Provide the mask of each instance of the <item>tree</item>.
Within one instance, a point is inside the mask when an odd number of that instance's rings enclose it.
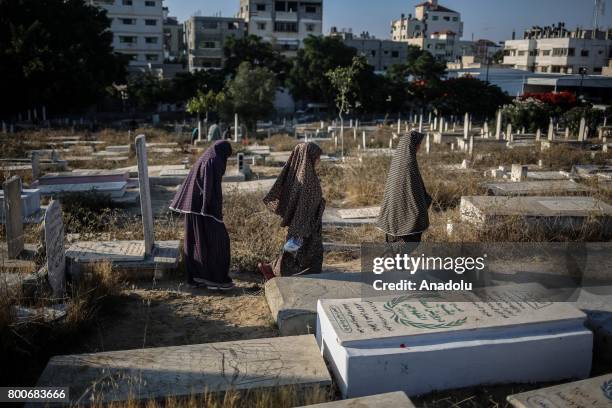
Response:
[[[178,73],[172,81],[171,88],[171,93],[173,101],[178,102],[182,102],[190,99],[196,96],[198,91],[201,90],[205,92],[210,91],[218,92],[222,91],[225,85],[225,74],[220,70],[199,70],[192,73],[188,72],[182,73]]]
[[[296,100],[306,100],[314,102],[333,104],[335,98],[335,94],[326,73],[339,67],[346,67],[351,65],[353,59],[356,55],[356,49],[346,46],[339,38],[310,36],[304,40],[304,47],[298,51],[297,56],[294,60],[287,82],[290,90]]]
[[[512,125],[514,129],[519,129],[524,127],[528,132],[537,132],[537,129],[547,130],[549,125],[550,119],[552,112],[551,108],[547,104],[536,99],[531,98],[531,99],[513,101],[512,103],[504,107],[502,114]]]
[[[127,88],[128,99],[132,106],[144,110],[151,110],[156,108],[159,103],[168,102],[170,98],[170,81],[162,80],[157,76],[149,72],[143,73],[134,73],[128,77]]]
[[[459,78],[455,78],[440,82],[436,91],[430,101],[430,105],[439,112],[445,115],[453,115],[462,116],[467,112],[483,119],[493,117],[498,108],[510,102],[511,98],[497,86],[489,84],[476,78],[468,77],[463,77]]]
[[[255,131],[257,120],[264,118],[269,115],[274,111],[274,101],[277,83],[274,73],[267,68],[259,67],[254,67],[248,62],[243,62],[238,69],[235,78],[228,83],[226,87],[227,102],[225,111],[226,115],[231,117],[231,113],[237,113],[246,125],[248,131]]]
[[[213,111],[217,111],[222,107],[225,102],[225,95],[222,91],[217,93],[211,90],[206,94],[202,90],[198,90],[196,96],[192,98],[187,102],[186,109],[188,113],[197,114],[198,134],[200,140],[202,136],[201,127],[201,115],[205,114],[205,123],[208,123],[209,112]]]
[[[410,71],[415,78],[423,80],[439,80],[444,74],[446,70],[445,64],[435,60],[433,56],[425,50],[414,62],[410,67]]]
[[[344,161],[344,113],[348,114],[352,108],[358,106],[357,95],[358,89],[357,78],[359,74],[365,67],[367,63],[364,57],[353,57],[352,64],[348,67],[339,67],[326,73],[334,90],[336,91],[336,105],[341,125],[341,150],[342,158]]]
[[[263,41],[260,36],[250,35],[243,38],[229,37],[225,42],[223,51],[225,56],[224,69],[225,74],[233,78],[236,74],[241,63],[248,62],[255,67],[262,67],[266,68],[275,74],[279,83],[283,83],[290,68],[290,65],[286,58],[276,50],[270,42]]]
[[[112,46],[112,34],[109,30],[110,22],[104,11],[88,5],[82,0],[2,0],[0,4],[0,92],[0,113],[13,113],[44,105],[54,111],[69,110],[82,110],[99,100],[113,83],[124,83],[128,58],[114,53]]]

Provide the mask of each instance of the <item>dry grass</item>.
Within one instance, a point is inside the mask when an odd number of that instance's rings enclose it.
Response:
[[[186,398],[168,398],[161,400],[138,401],[133,398],[126,402],[106,404],[96,403],[90,406],[96,408],[101,407],[116,408],[198,408],[289,408],[299,406],[316,404],[331,401],[333,395],[327,387],[311,387],[304,389],[299,389],[294,386],[282,386],[271,389],[262,389],[245,392],[235,391],[229,391],[221,393],[215,393],[209,392],[198,396],[194,395]]]
[[[270,146],[273,151],[292,151],[295,146],[299,143],[295,138],[290,136],[286,134],[280,134],[278,135],[274,135],[269,138],[264,139],[260,144]]]

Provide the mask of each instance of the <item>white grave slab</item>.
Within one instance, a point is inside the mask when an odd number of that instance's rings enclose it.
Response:
[[[4,220],[7,245],[7,254],[9,259],[16,259],[24,249],[23,211],[22,211],[21,188],[22,190],[21,178],[14,176],[3,183],[3,192],[4,198],[3,203],[3,216]]]
[[[44,196],[54,196],[66,193],[95,193],[108,195],[112,198],[120,198],[124,196],[126,191],[127,182],[112,182],[108,183],[90,183],[43,185],[39,186],[40,193]]]
[[[393,393],[389,393],[358,398],[311,405],[301,408],[416,408],[404,392],[393,392]]]
[[[272,187],[276,181],[276,179],[265,179],[261,180],[246,181],[236,182],[223,182],[222,186],[224,193],[232,192],[245,193],[253,193],[258,192],[267,193]]]
[[[186,397],[230,390],[250,390],[292,385],[298,387],[325,387],[331,385],[331,379],[317,346],[314,336],[299,336],[287,338],[275,338],[157,348],[149,348],[78,355],[56,356],[51,359],[38,381],[37,387],[70,387],[71,404],[88,403],[94,394],[104,403],[127,401],[131,398],[138,401],[171,397]]]
[[[122,262],[143,261],[145,258],[145,246],[143,241],[107,241],[105,242],[78,242],[70,246],[66,253],[66,257],[77,260],[81,263],[90,263],[108,260],[112,262]]]
[[[588,218],[596,219],[601,222],[604,229],[609,230],[612,226],[612,207],[602,201],[592,197],[574,196],[576,197],[506,196],[466,196],[461,199],[460,211],[462,220],[481,225],[489,225],[504,218],[520,216],[528,220],[544,220],[548,219],[560,228],[571,227],[577,227]]]
[[[515,408],[608,408],[612,406],[612,374],[608,374],[602,376],[580,381],[568,383],[513,395],[507,397],[508,402]]]
[[[372,224],[376,223],[377,219],[377,214],[375,217],[365,218],[366,217],[358,218],[343,218],[340,214],[341,211],[344,211],[344,216],[351,215],[360,215],[354,210],[343,210],[335,208],[327,207],[324,212],[322,221],[324,225],[327,225],[339,227],[347,227],[363,225]]]
[[[145,135],[138,135],[135,140],[135,144],[137,160],[140,197],[141,211],[143,226],[144,242],[145,252],[148,256],[152,254],[154,243],[154,226],[152,208],[149,177],[148,170],[148,160]]]
[[[411,396],[436,391],[487,384],[539,382],[588,377],[591,367],[593,334],[584,327],[586,315],[568,303],[549,303],[533,301],[533,292],[542,289],[535,284],[488,288],[485,302],[471,292],[455,293],[450,302],[441,293],[419,297],[406,296],[369,301],[354,300],[320,300],[318,304],[317,340],[331,366],[342,395],[349,398],[401,390]]]

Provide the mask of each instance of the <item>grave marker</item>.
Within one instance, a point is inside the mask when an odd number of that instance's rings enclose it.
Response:
[[[544,289],[537,284],[494,287],[470,292],[453,292],[452,297],[442,292],[382,299],[319,300],[317,310],[317,340],[334,373],[343,396],[349,398],[401,390],[410,395],[421,395],[429,392],[487,384],[551,381],[569,378],[584,378],[589,375],[591,368],[593,334],[584,327],[586,315],[568,303],[536,302],[534,294]]]
[[[500,110],[499,109],[497,114],[496,131],[496,138],[497,140],[501,140],[501,136],[502,120],[502,111]]]
[[[409,398],[402,392],[392,392],[394,393],[389,393],[370,396],[359,398],[329,402],[301,407],[302,408],[415,408],[415,407]]]
[[[507,398],[508,402],[516,408],[603,408],[612,406],[612,374],[605,375],[589,379],[526,392],[518,394],[510,395]]]
[[[145,255],[151,255],[152,253],[154,242],[154,228],[150,189],[148,170],[146,143],[145,135],[140,135],[136,137],[135,143],[138,166],[138,174],[140,194],[141,211],[142,215],[145,249]]]
[[[46,249],[48,278],[55,297],[63,297],[65,292],[65,280],[66,264],[64,246],[64,228],[61,207],[58,201],[52,200],[46,211],[44,221],[44,229]]]
[[[4,213],[6,237],[9,259],[16,259],[24,249],[24,241],[23,220],[21,196],[22,185],[19,177],[15,176],[3,183],[4,199]]]
[[[418,127],[419,129],[419,133],[422,133],[423,129],[423,115],[422,112],[419,116],[419,123]]]
[[[526,180],[528,171],[528,166],[526,166],[519,164],[512,164],[511,171],[511,181],[516,182],[521,182]]]
[[[469,114],[467,113],[465,114],[464,123],[464,140],[466,141],[468,140],[469,132],[469,125],[470,127],[469,120]]]
[[[56,356],[51,359],[38,381],[37,387],[70,387],[70,405],[90,404],[96,395],[101,405],[132,400],[140,402],[152,399],[177,398],[229,391],[243,391],[290,386],[305,388],[312,387],[326,387],[331,385],[331,379],[313,336],[286,337],[203,344],[129,350],[77,355]]]
[[[539,127],[536,132],[536,140],[538,143],[541,139],[541,130]]]
[[[506,133],[506,140],[511,141],[513,141],[512,126],[512,124],[510,123],[508,123]]]
[[[584,116],[582,117],[581,117],[579,129],[578,138],[579,141],[584,141],[585,139],[585,134],[586,120]]]
[[[566,127],[565,130],[565,140],[569,140],[570,135],[570,131],[569,127]]]
[[[552,118],[551,117],[549,124],[548,132],[547,137],[548,141],[553,141],[554,139],[554,126]]]

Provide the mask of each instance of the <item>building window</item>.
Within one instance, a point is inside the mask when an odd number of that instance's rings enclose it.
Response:
[[[543,56],[550,56],[551,52],[551,50],[543,50],[542,53]]]
[[[256,11],[266,11],[266,4],[263,4],[260,3],[256,4]]]
[[[275,11],[280,12],[285,12],[286,10],[286,2],[282,1],[276,1],[275,4]]]
[[[264,23],[258,22],[257,25],[257,29],[261,31],[265,31],[266,29],[266,23]]]
[[[450,17],[449,16],[445,16],[442,18],[446,21],[450,21]]]
[[[575,54],[575,49],[573,48],[554,48],[552,54],[554,56],[560,57],[570,56],[574,56]]]
[[[316,5],[308,4],[306,4],[305,7],[305,12],[307,13],[314,14],[318,12],[318,9]]]
[[[306,25],[306,31],[310,32],[314,32],[315,30],[315,24],[309,23],[307,24]]]
[[[418,30],[416,31],[420,30],[420,25],[415,25],[415,30]]]
[[[211,49],[217,48],[216,47],[216,43],[213,41],[204,41],[202,44],[202,48]]]
[[[126,55],[129,59],[131,61],[137,61],[138,59],[138,54],[131,54],[125,53],[127,54],[123,54]]]
[[[524,56],[526,55],[526,51],[522,50],[523,51],[518,51],[518,56]]]
[[[290,12],[297,12],[298,10],[298,3],[295,1],[291,1],[287,2],[287,11]]]
[[[134,25],[135,23],[135,19],[127,18],[121,18],[120,20],[122,24],[127,25]]]
[[[568,51],[568,56],[574,56],[575,54],[575,49],[573,48],[569,48]]]
[[[399,51],[392,51],[392,57],[395,58],[399,58]]]
[[[432,16],[432,20],[434,21],[438,21],[439,20],[439,16]]]
[[[150,0],[146,0],[145,2],[145,6],[148,7],[155,7],[155,1]]]
[[[146,61],[151,61],[149,62],[158,61],[158,54],[146,54]]]
[[[215,21],[206,21],[202,22],[202,28],[205,29],[217,29],[218,27],[218,23]]]
[[[157,24],[157,20],[155,19],[145,19],[145,25],[148,26],[156,26]]]
[[[233,30],[237,30],[239,27],[239,23],[237,22],[228,22],[227,26],[228,30],[233,31]]]
[[[134,36],[119,36],[119,42],[122,43],[129,44],[133,44],[137,42],[136,37]]]
[[[452,21],[456,22],[460,19],[458,17],[454,17],[453,16]]]
[[[131,0],[122,0],[122,5],[125,6],[131,6],[133,5],[133,1]]]
[[[375,50],[371,50],[371,56],[374,57],[376,56],[376,51]]]
[[[274,28],[276,32],[292,32],[297,33],[298,31],[297,23],[293,22],[275,22],[275,24]]]
[[[148,44],[157,44],[158,42],[158,38],[156,37],[145,37],[145,42]]]
[[[581,57],[588,57],[589,55],[589,50],[581,50]]]

